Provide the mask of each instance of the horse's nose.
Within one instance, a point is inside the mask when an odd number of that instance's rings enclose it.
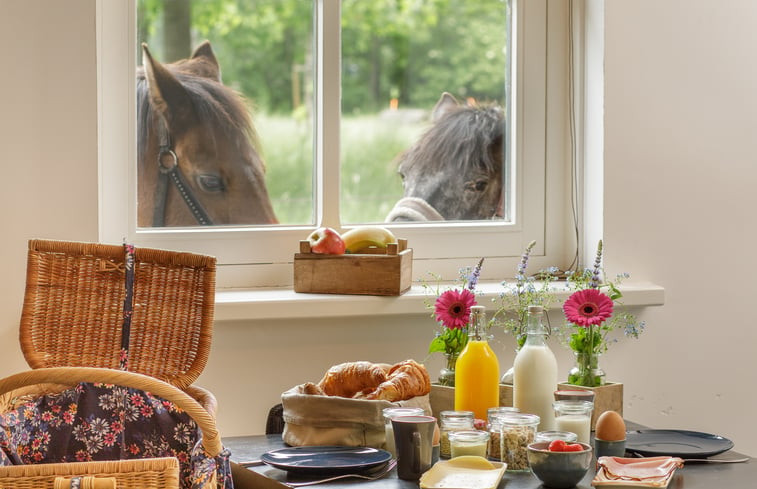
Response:
[[[442,221],[446,219],[432,206],[423,199],[416,197],[404,197],[396,203],[394,207],[386,217],[385,222],[408,221]]]

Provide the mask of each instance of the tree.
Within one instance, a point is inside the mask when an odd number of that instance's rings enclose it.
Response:
[[[496,100],[503,100],[505,78],[505,30],[507,23],[505,4],[502,0],[342,0],[342,108],[345,113],[370,113],[387,107],[390,99],[397,98],[402,106],[431,108],[443,90],[461,97]],[[143,40],[162,39],[166,43],[162,51],[154,49],[164,61],[186,57],[193,46],[206,39],[210,40],[222,67],[224,82],[238,89],[254,102],[258,109],[270,113],[287,113],[308,102],[312,85],[313,3],[302,0],[140,0],[139,36]],[[186,21],[191,15],[191,31]]]
[[[192,51],[190,29],[191,23],[191,5],[189,0],[171,0],[164,3],[163,20],[163,44],[164,50],[163,54],[165,63],[187,58]]]

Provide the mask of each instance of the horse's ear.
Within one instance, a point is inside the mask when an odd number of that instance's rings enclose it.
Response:
[[[195,71],[197,75],[212,79],[221,83],[221,71],[220,66],[209,41],[206,40],[195,49],[191,56],[194,66],[193,71]]]
[[[451,111],[459,107],[459,103],[449,92],[444,92],[435,106],[432,112],[432,120],[435,122]]]
[[[172,129],[179,130],[179,126],[183,124],[189,124],[191,119],[194,115],[191,98],[181,83],[165,66],[153,59],[146,44],[142,43],[145,74],[148,84],[150,100],[154,109],[161,114]]]

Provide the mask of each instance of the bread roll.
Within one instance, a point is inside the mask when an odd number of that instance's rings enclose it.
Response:
[[[318,385],[326,395],[346,397],[350,398],[360,393],[368,393],[373,391],[376,387],[387,379],[387,373],[381,365],[365,361],[343,363],[332,367],[327,372]]]
[[[428,373],[423,365],[410,359],[393,365],[365,361],[347,362],[331,367],[317,385],[309,382],[304,385],[303,392],[307,394],[336,396],[359,399],[377,400],[386,400],[392,402],[402,401],[429,393],[431,384]]]
[[[389,372],[387,380],[381,383],[376,389],[365,396],[366,399],[377,399],[395,402],[409,399],[413,397],[424,395],[429,393],[431,388],[430,378],[427,371],[423,365],[419,364],[413,360],[407,360],[394,365]]]

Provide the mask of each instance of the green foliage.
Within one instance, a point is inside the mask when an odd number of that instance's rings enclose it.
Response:
[[[468,327],[456,328],[448,328],[442,321],[438,321],[435,336],[429,346],[429,353],[442,352],[455,358],[462,352],[468,341]],[[476,287],[484,260],[482,257],[475,267],[464,267],[459,270],[459,286],[452,288],[458,290],[467,290],[476,296]],[[436,320],[436,303],[440,296],[452,289],[442,290],[441,279],[438,275],[429,274],[435,283],[433,284],[425,281],[421,282],[425,290],[433,295],[433,300],[427,297],[424,301],[426,308],[431,311],[431,317]],[[487,330],[492,323],[491,319],[487,324]],[[478,303],[476,298],[474,304]]]
[[[370,113],[387,106],[390,98],[398,98],[402,107],[430,108],[444,90],[459,96],[500,101],[504,99],[506,8],[502,0],[426,0],[421,2],[402,0],[342,0],[342,101],[344,113]],[[312,108],[313,30],[313,2],[298,0],[187,0],[191,5],[193,45],[210,39],[222,67],[224,82],[236,88],[254,101],[257,107],[267,113],[290,113],[298,102]],[[163,0],[138,0],[139,41],[148,43],[156,54],[161,54]]]
[[[343,117],[341,123],[341,216],[343,222],[354,224],[361,223],[382,222],[393,206],[403,195],[402,181],[397,172],[396,157],[416,140],[424,128],[424,124],[417,122],[405,122],[373,116],[361,116],[359,117]]]
[[[502,284],[505,290],[499,296],[499,307],[492,318],[503,327],[505,331],[513,335],[517,342],[519,348],[523,345],[526,339],[525,329],[528,315],[528,306],[533,305],[542,305],[546,311],[555,299],[550,286],[555,279],[556,268],[541,271],[535,276],[526,274],[531,251],[537,242],[531,241],[525,250],[518,265],[516,276],[513,282],[503,281]]]
[[[612,316],[600,324],[587,327],[580,326],[568,322],[559,330],[561,341],[577,353],[592,356],[606,352],[610,343],[618,341],[607,336],[614,330],[622,330],[625,336],[636,338],[643,332],[645,325],[644,321],[638,321],[634,315],[623,309],[621,292],[619,287],[623,280],[630,276],[626,273],[618,274],[614,280],[610,279],[601,280],[603,274],[602,262],[603,244],[601,239],[598,243],[596,258],[592,269],[587,268],[582,271],[568,272],[567,277],[567,288],[573,292],[593,288],[597,289],[607,295],[613,302],[614,309]]]
[[[578,327],[570,337],[569,345],[572,350],[576,352],[591,353],[598,353],[598,350],[603,341],[602,333],[595,327]]]
[[[281,223],[290,224],[304,224],[313,222],[313,136],[312,126],[306,122],[282,116],[258,114],[254,120],[261,144],[261,153],[266,162],[266,183],[275,213]]]
[[[459,354],[467,344],[468,338],[467,328],[458,329],[442,328],[437,336],[432,340],[429,346],[428,353],[442,352],[449,355]]]
[[[382,222],[395,202],[402,196],[402,185],[396,170],[395,157],[404,149],[409,146],[424,126],[419,123],[399,124],[373,117],[348,117],[342,119],[342,162],[341,183],[342,221],[346,223]],[[290,224],[301,224],[313,222],[313,141],[312,127],[308,122],[278,115],[256,114],[255,121],[261,143],[261,150],[266,163],[266,182],[275,212],[280,222]]]

